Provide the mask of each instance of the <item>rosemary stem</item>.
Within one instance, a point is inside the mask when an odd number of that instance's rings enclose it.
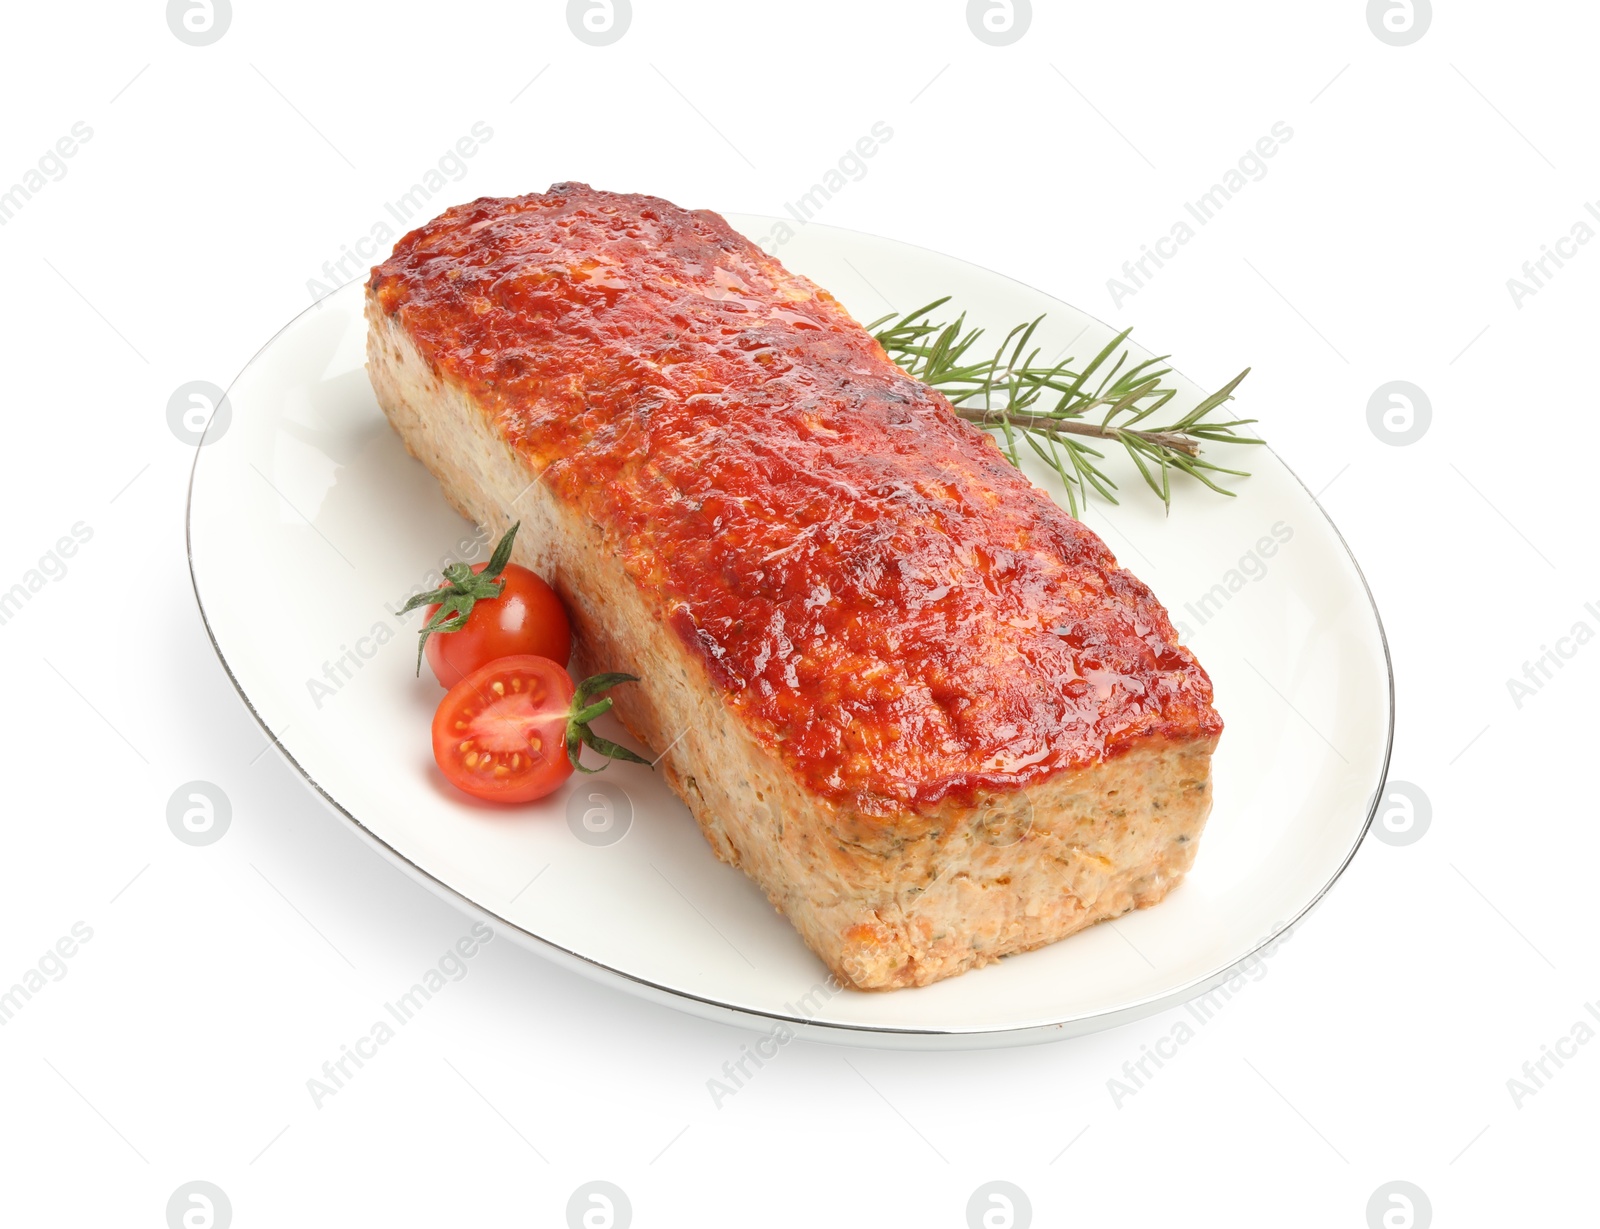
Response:
[[[1083,420],[1058,418],[1048,415],[958,406],[955,411],[960,417],[979,425],[998,424],[1003,417],[1013,425],[1027,429],[1119,441],[1125,436],[1132,436],[1166,449],[1175,450],[1191,457],[1199,457],[1201,450],[1200,443],[1185,434],[1162,431],[1150,431],[1101,425]]]

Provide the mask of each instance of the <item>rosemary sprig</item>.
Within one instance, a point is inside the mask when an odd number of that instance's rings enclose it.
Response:
[[[1011,328],[991,357],[976,348],[985,330],[967,327],[965,311],[949,322],[936,322],[930,315],[950,301],[947,296],[905,314],[884,316],[868,326],[890,357],[909,374],[944,393],[960,416],[1003,437],[1003,449],[1014,465],[1020,461],[1019,438],[1061,477],[1075,517],[1092,492],[1114,504],[1116,484],[1100,465],[1105,454],[1084,440],[1099,439],[1122,445],[1146,482],[1171,511],[1171,470],[1187,473],[1220,494],[1234,495],[1211,479],[1210,474],[1249,475],[1202,458],[1202,443],[1261,444],[1262,440],[1237,432],[1257,420],[1211,416],[1231,399],[1248,368],[1187,412],[1165,425],[1143,425],[1175,397],[1178,389],[1162,383],[1171,372],[1163,356],[1134,363],[1123,345],[1132,330],[1124,330],[1081,368],[1071,356],[1057,363],[1040,363],[1040,348],[1029,348],[1044,316]]]

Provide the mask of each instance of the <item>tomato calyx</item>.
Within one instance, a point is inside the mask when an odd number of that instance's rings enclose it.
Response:
[[[404,614],[421,606],[438,604],[438,608],[420,630],[416,671],[419,677],[425,647],[431,634],[456,632],[465,627],[477,601],[497,598],[501,595],[505,583],[501,575],[510,559],[512,547],[520,522],[516,522],[508,529],[497,544],[486,567],[476,573],[468,563],[458,562],[447,565],[443,570],[443,576],[448,583],[432,591],[415,595],[404,604],[398,613]]]
[[[589,723],[612,708],[613,700],[609,697],[593,700],[594,696],[621,683],[639,681],[637,677],[623,673],[605,673],[589,677],[578,683],[567,719],[565,740],[568,757],[574,769],[586,773],[600,773],[614,759],[654,766],[651,762],[630,749],[600,736],[593,731]],[[590,768],[581,763],[581,748],[587,745],[607,757],[601,768]]]

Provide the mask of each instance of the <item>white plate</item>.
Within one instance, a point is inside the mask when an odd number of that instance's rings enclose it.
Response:
[[[1183,481],[1170,518],[1130,471],[1120,507],[1093,506],[1086,517],[1126,565],[1154,588],[1210,673],[1226,728],[1214,762],[1215,804],[1190,877],[1161,904],[934,986],[879,994],[828,990],[826,970],[742,873],[716,861],[688,813],[656,773],[620,765],[598,779],[624,786],[635,812],[625,837],[604,847],[581,842],[566,817],[584,778],[543,803],[509,813],[474,805],[442,783],[430,759],[429,722],[441,690],[414,674],[416,614],[400,620],[389,611],[475,531],[448,508],[431,476],[408,456],[379,411],[365,373],[361,287],[352,283],[297,318],[264,347],[229,390],[231,417],[215,416],[192,473],[188,525],[192,577],[211,638],[241,694],[286,758],[346,822],[431,889],[561,964],[692,1013],[769,1029],[779,1020],[816,1039],[905,1047],[997,1046],[1075,1035],[1142,1016],[1207,990],[1300,917],[1331,887],[1363,837],[1385,776],[1392,729],[1392,682],[1382,628],[1361,574],[1334,527],[1298,480],[1265,448],[1233,452],[1253,474],[1230,500]],[[811,224],[780,249],[782,261],[831,290],[863,321],[951,294],[976,323],[1000,328],[1048,312],[1040,338],[1047,356],[1071,341],[1076,356],[1093,354],[1114,332],[1079,311],[990,271],[899,242]],[[731,217],[746,235],[768,236],[773,219]]]

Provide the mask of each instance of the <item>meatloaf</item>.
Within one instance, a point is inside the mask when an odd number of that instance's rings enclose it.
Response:
[[[458,511],[498,533],[520,520],[515,558],[549,578],[569,607],[582,671],[627,671],[642,681],[615,690],[617,715],[653,755],[719,858],[746,871],[841,982],[863,990],[921,986],[1044,944],[1162,898],[1189,869],[1210,804],[1210,759],[1221,730],[1208,678],[1147,586],[1119,565],[1104,543],[1010,465],[991,437],[958,417],[945,397],[904,373],[829,293],[785,268],[713,213],[564,182],[543,193],[459,205],[402,238],[368,282],[369,374],[386,417]]]

